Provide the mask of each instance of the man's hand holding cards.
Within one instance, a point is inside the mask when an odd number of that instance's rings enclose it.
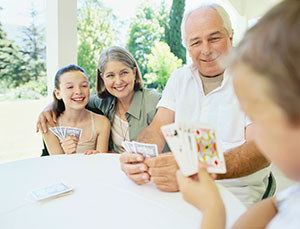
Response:
[[[161,127],[162,132],[170,148],[173,153],[178,164],[182,172],[185,176],[189,176],[197,173],[198,169],[198,162],[200,161],[204,163],[208,166],[206,170],[210,173],[226,173],[226,169],[224,157],[223,152],[220,151],[216,130],[212,127],[208,125],[204,124],[195,123],[187,122],[180,122],[167,125]]]
[[[122,142],[122,145],[125,150],[130,153],[138,153],[143,155],[145,159],[146,158],[150,158],[158,156],[158,152],[157,145],[155,144],[149,144],[132,141],[126,141]]]

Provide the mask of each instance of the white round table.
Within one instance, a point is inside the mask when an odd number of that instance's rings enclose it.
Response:
[[[160,228],[184,229],[199,228],[202,213],[184,201],[180,193],[169,193],[160,191],[151,183],[139,186],[127,178],[120,168],[119,155],[115,154],[103,154],[89,155],[75,154],[73,155],[63,155],[35,158],[0,164],[0,229],[22,229],[85,228],[89,229],[98,228],[129,228],[133,229]],[[33,201],[29,194],[31,190],[61,182],[74,187],[74,191],[72,194],[42,202]],[[227,211],[227,227],[231,226],[234,222],[246,209],[240,201],[224,187],[219,186]]]

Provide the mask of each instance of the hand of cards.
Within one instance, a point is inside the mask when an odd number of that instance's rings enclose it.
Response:
[[[59,126],[55,127],[49,128],[60,140],[62,140],[67,137],[70,136],[75,136],[79,138],[80,138],[82,131],[82,129],[72,127]]]
[[[158,151],[157,146],[156,144],[149,144],[132,141],[133,142],[128,141],[124,141],[123,140],[122,145],[127,152],[133,153],[137,153],[141,154],[146,158],[150,158],[155,157],[158,155]]]
[[[219,150],[215,129],[205,124],[194,123],[188,122],[180,122],[167,125],[161,127],[162,132],[170,148],[173,153],[178,164],[182,172],[185,176],[189,176],[197,173],[198,169],[198,161],[203,162],[208,165],[207,171],[210,173],[226,173],[226,169],[224,157],[223,153]]]

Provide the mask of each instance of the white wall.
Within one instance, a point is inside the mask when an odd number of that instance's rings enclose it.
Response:
[[[77,64],[77,0],[46,0],[46,35],[47,57],[47,68],[48,90],[48,96],[52,98],[52,94],[54,87],[54,76],[58,69],[69,64]]]
[[[271,8],[283,0],[226,0],[235,10],[236,15],[234,21],[233,19],[233,23],[238,29],[236,34],[237,36],[236,42],[240,41],[242,38],[244,33],[248,28],[249,24],[250,26],[261,17]]]

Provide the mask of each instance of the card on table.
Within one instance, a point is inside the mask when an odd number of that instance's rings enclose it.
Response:
[[[31,195],[37,200],[39,201],[51,198],[60,196],[60,195],[69,193],[73,191],[73,188],[64,184],[65,183],[59,183],[51,185],[45,187],[39,188],[31,191]]]
[[[212,127],[206,124],[197,123],[189,122],[178,122],[161,127],[162,132],[169,146],[175,157],[178,164],[184,175],[189,176],[197,173],[197,168],[199,160],[200,161],[206,164],[208,172],[213,173],[225,173],[226,169],[224,157],[223,152],[220,151],[218,145],[217,131]]]

